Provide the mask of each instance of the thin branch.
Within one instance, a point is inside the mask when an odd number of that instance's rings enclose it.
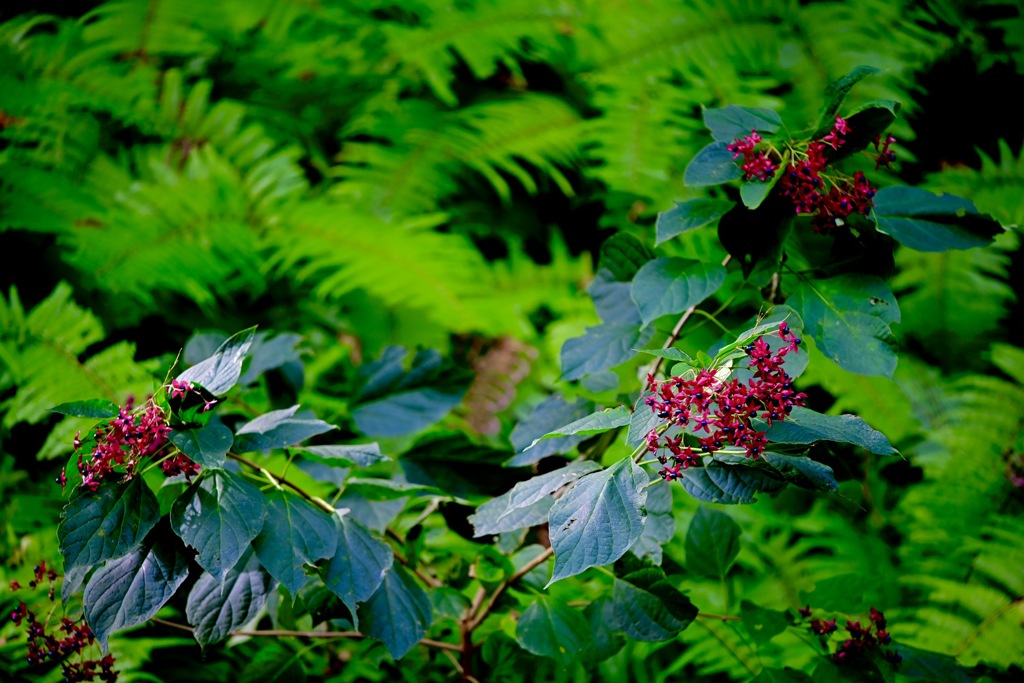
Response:
[[[510,578],[499,585],[490,596],[487,601],[475,616],[466,624],[466,630],[470,632],[480,625],[487,616],[503,593],[513,584],[545,561],[553,555],[553,548],[548,547],[535,558],[526,563],[523,567],[513,574]]]
[[[412,567],[408,560],[400,553],[393,550],[394,558],[401,564],[412,572],[427,586],[433,588],[441,587],[444,584],[439,580],[425,573],[417,567]],[[405,540],[399,534],[389,527],[385,529],[385,534],[396,542],[401,546],[405,546]]]
[[[291,489],[316,506],[329,514],[333,514],[337,511],[327,502],[313,496],[294,483],[289,481],[282,476],[275,475],[262,466],[235,453],[229,451],[226,456],[257,471],[263,472],[271,477],[275,483],[286,486]]]
[[[700,612],[697,616],[698,618],[713,619],[724,621],[740,621],[743,619],[738,616],[713,614]]]

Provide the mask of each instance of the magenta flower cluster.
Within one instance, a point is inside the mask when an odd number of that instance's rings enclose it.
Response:
[[[883,614],[872,606],[870,610],[869,622],[868,626],[861,626],[860,621],[847,620],[846,630],[848,635],[835,649],[831,656],[838,663],[849,663],[862,657],[871,649],[891,643],[891,637],[887,630],[887,623]],[[807,626],[814,635],[822,637],[823,645],[829,647],[825,638],[838,631],[835,617],[829,620],[818,618],[808,621]],[[902,658],[898,651],[884,649],[881,655],[894,664],[901,662]],[[811,610],[808,606],[799,610],[802,617],[808,620],[811,616]]]
[[[778,165],[765,152],[755,149],[762,140],[761,136],[753,129],[750,135],[735,139],[732,143],[726,146],[727,150],[733,153],[733,158],[738,160],[742,155],[743,161],[741,168],[744,172],[744,180],[753,180],[766,181],[773,177]]]
[[[797,351],[801,340],[794,335],[785,321],[778,327],[778,336],[785,344],[774,352],[762,336],[743,349],[750,358],[749,366],[754,368],[754,376],[745,384],[738,379],[720,380],[712,369],[701,369],[692,380],[677,376],[661,382],[648,375],[648,390],[652,395],[645,401],[663,422],[646,436],[648,452],[657,453],[667,450],[670,455],[660,454],[657,458],[664,466],[660,473],[663,478],[670,481],[680,478],[683,470],[697,464],[700,454],[712,454],[728,445],[743,448],[746,456],[757,460],[767,447],[766,432],[756,431],[750,420],[759,416],[769,424],[783,421],[795,406],[803,406],[807,395],[795,391],[790,375],[783,369],[785,355]],[[670,427],[687,428],[697,437],[697,448],[684,444],[684,433],[668,436]]]
[[[40,666],[59,661],[65,681],[70,682],[99,680],[108,683],[116,682],[118,674],[113,668],[115,661],[113,655],[108,654],[100,659],[90,659],[84,656],[84,651],[95,643],[95,637],[88,625],[63,617],[53,632],[48,632],[50,618],[40,621],[36,612],[21,600],[17,608],[10,613],[9,618],[18,628],[25,624],[27,640],[26,662],[31,666]],[[49,600],[54,601],[54,582],[57,576],[55,571],[47,569],[45,561],[34,567],[35,579],[29,584],[33,589],[41,585],[46,578],[49,582]],[[21,587],[15,580],[9,585],[12,591],[20,591]],[[78,654],[78,662],[72,662],[67,660]]]

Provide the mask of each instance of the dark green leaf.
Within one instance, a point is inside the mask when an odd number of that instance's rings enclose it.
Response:
[[[807,674],[801,671],[789,668],[779,669],[765,667],[761,672],[753,681],[753,683],[813,683],[813,679]]]
[[[518,454],[508,462],[508,466],[518,466],[530,464],[550,455],[568,452],[587,437],[581,435],[545,440],[537,444],[527,452],[523,452],[541,436],[560,426],[581,418],[593,411],[594,403],[581,399],[569,404],[556,394],[540,403],[526,419],[521,421],[512,431],[510,438],[513,447]]]
[[[770,192],[774,184],[771,182],[760,182],[752,180],[741,184],[740,191],[741,200],[748,209],[755,209],[763,202]],[[775,180],[782,174],[776,174]]]
[[[550,542],[555,553],[555,565],[551,583],[580,573],[591,567],[609,564],[623,555],[641,535],[644,523],[647,474],[628,457],[605,470],[584,476],[553,505],[549,517]]]
[[[866,105],[847,118],[848,132],[844,137],[845,143],[836,150],[830,148],[826,149],[826,157],[831,163],[853,155],[865,149],[876,137],[884,132],[895,120],[900,107],[899,103],[891,101],[876,101]]]
[[[357,603],[367,600],[380,586],[393,562],[393,552],[387,544],[374,536],[362,525],[345,515],[339,517],[340,533],[336,551],[322,572],[325,585],[342,600],[353,616],[355,628],[358,628]]]
[[[481,649],[482,658],[488,665],[488,680],[492,680],[498,683],[523,683],[531,668],[530,658],[514,640],[499,630],[486,638]]]
[[[684,471],[682,482],[685,490],[700,501],[724,504],[743,504],[756,502],[755,494],[760,492],[773,493],[784,489],[787,484],[779,473],[762,468],[740,464],[728,465],[712,464],[703,468],[691,468]]]
[[[243,386],[251,383],[267,371],[285,366],[295,365],[301,370],[300,351],[295,348],[303,339],[299,334],[279,334],[268,339],[268,334],[259,332],[255,337],[250,353],[251,362],[239,381]]]
[[[426,497],[433,496],[448,498],[452,497],[444,491],[436,487],[380,478],[353,478],[346,480],[344,491],[346,495],[358,495],[372,501],[378,501],[393,500],[410,496]]]
[[[898,668],[899,675],[913,680],[931,681],[947,683],[970,683],[978,678],[969,674],[952,656],[924,650],[900,644],[896,649],[903,658]]]
[[[808,457],[787,455],[771,452],[767,452],[762,455],[766,461],[777,470],[791,483],[804,488],[831,491],[838,491],[838,483],[831,467]]]
[[[377,443],[366,443],[368,444],[324,446],[306,446],[299,448],[306,458],[335,467],[368,467],[387,458],[381,454],[380,448]]]
[[[701,302],[716,291],[724,282],[726,274],[725,268],[719,265],[679,258],[659,258],[643,266],[634,278],[631,293],[632,298],[637,304],[645,325],[664,315],[679,313]]]
[[[530,449],[543,440],[564,436],[583,435],[587,436],[602,433],[629,424],[632,413],[624,406],[617,407],[604,409],[559,427],[536,439],[526,450]]]
[[[63,512],[58,530],[58,538],[66,572],[79,567],[91,568],[107,560],[119,558],[137,548],[159,519],[159,503],[141,477],[136,477],[126,484],[104,483],[94,494],[79,488],[73,493],[69,503]]]
[[[859,658],[851,662],[845,662],[841,665],[833,661],[832,657],[824,657],[820,659],[811,676],[814,683],[883,683],[885,679],[875,663],[865,658]]]
[[[647,498],[645,507],[647,514],[644,524],[643,532],[635,544],[630,548],[630,552],[641,558],[649,558],[652,563],[661,566],[663,555],[662,545],[673,539],[675,532],[675,521],[672,511],[673,503],[671,489],[669,485],[663,482],[653,484],[647,488]],[[655,474],[651,476],[660,480],[660,476]]]
[[[624,637],[620,634],[616,633],[611,625],[613,605],[607,597],[600,597],[585,608],[582,615],[588,622],[591,630],[593,642],[592,650],[588,652],[588,661],[602,661],[612,656],[621,650],[626,642]]]
[[[222,582],[208,573],[202,574],[189,594],[186,607],[186,617],[194,629],[193,635],[201,646],[205,646],[225,639],[232,632],[252,620],[259,612],[273,588],[275,582],[262,568],[258,559],[251,550],[247,550],[237,564],[226,573]]]
[[[173,529],[187,544],[197,550],[196,562],[215,578],[219,580],[234,566],[263,527],[268,513],[265,496],[260,490],[237,475],[224,470],[212,468],[206,470],[173,505],[170,518]]]
[[[785,612],[763,608],[745,599],[741,604],[741,613],[742,623],[751,637],[759,646],[768,642],[775,636],[785,631],[791,621]]]
[[[848,371],[859,374],[892,377],[897,362],[896,342],[889,325],[900,321],[899,307],[890,290],[880,278],[867,275],[844,275],[815,281],[813,285],[802,282],[787,302],[800,316],[804,323],[805,332],[813,337],[819,349],[829,358]]]
[[[701,150],[690,162],[687,166],[684,173],[684,181],[687,186],[709,186],[727,182],[741,178],[744,174],[739,165],[733,157],[733,153],[726,149],[727,142],[714,142]]]
[[[334,504],[339,509],[348,508],[350,517],[372,530],[383,533],[386,528],[401,512],[408,501],[408,497],[377,501],[371,501],[363,496],[353,493],[344,493]]]
[[[860,417],[853,415],[825,415],[806,408],[795,407],[784,422],[775,422],[767,431],[768,440],[775,443],[808,444],[823,440],[854,444],[876,454],[889,456],[898,455],[897,451],[883,434],[873,429]]]
[[[675,588],[660,569],[642,569],[614,581],[611,612],[609,618],[611,626],[637,640],[646,641],[662,641],[673,637],[683,630],[696,618],[698,610],[689,599]]]
[[[869,66],[861,65],[856,67],[850,72],[828,85],[825,92],[825,101],[819,121],[816,137],[826,134],[834,125],[836,116],[839,112],[846,96],[854,85],[866,77],[874,74],[881,73],[879,69]]]
[[[740,528],[728,514],[701,505],[688,528],[685,544],[687,568],[692,572],[715,579],[721,579],[727,574],[739,551]]]
[[[970,200],[947,194],[936,195],[920,188],[902,186],[896,186],[881,189],[874,198],[875,207],[874,212],[880,231],[890,235],[905,246],[918,251],[936,252],[954,249],[967,249],[988,245],[1003,229],[998,222],[980,213]]]
[[[770,109],[730,105],[723,108],[705,109],[703,116],[704,122],[716,141],[729,143],[738,138],[749,134],[753,131],[769,134],[775,133],[782,125],[782,120],[776,112]]]
[[[295,405],[290,408],[272,411],[256,418],[238,428],[235,436],[234,447],[237,452],[260,451],[266,453],[274,449],[283,448],[297,444],[313,436],[335,429],[335,426],[318,419],[309,411],[297,413],[299,406]]]
[[[246,663],[239,678],[239,683],[304,683],[307,679],[301,656],[279,643],[272,642],[261,646]]]
[[[520,617],[516,630],[516,639],[523,648],[536,655],[552,658],[565,668],[582,657],[593,647],[593,638],[589,625],[580,612],[561,601],[549,596],[543,595],[531,604]]]
[[[229,428],[218,421],[213,420],[198,428],[172,431],[169,436],[170,441],[184,454],[203,467],[209,468],[222,467],[226,461],[226,454],[231,448],[234,436]]]
[[[659,213],[656,222],[656,244],[660,244],[682,233],[708,225],[722,216],[733,206],[733,202],[713,199],[701,198],[680,203],[670,210]]]
[[[382,583],[370,599],[359,607],[358,615],[364,632],[367,636],[380,640],[394,659],[399,660],[423,638],[433,619],[432,608],[428,597],[406,570],[399,565],[393,565],[386,574]]]
[[[305,500],[281,490],[274,490],[267,495],[268,517],[261,530],[251,544],[264,567],[294,595],[309,579],[303,567],[304,563],[314,563],[320,559],[333,556],[337,546],[338,529],[335,517],[326,513]]]
[[[601,247],[597,273],[587,290],[594,302],[596,311],[603,322],[635,325],[640,323],[639,313],[629,296],[629,287],[634,275],[642,265],[655,256],[648,246],[629,233],[617,233],[603,243]]]
[[[188,576],[189,561],[178,549],[175,537],[153,530],[141,545],[122,557],[108,561],[93,574],[85,588],[83,600],[87,622],[105,653],[109,636],[115,632],[146,622],[170,599]]]
[[[628,324],[609,323],[589,328],[584,336],[567,340],[562,348],[561,357],[563,380],[576,380],[587,374],[603,371],[616,366],[634,357],[636,353],[633,349],[646,345],[654,335],[654,328]]]
[[[116,417],[119,413],[119,407],[111,401],[100,399],[89,400],[63,403],[49,410],[52,412],[75,417],[98,418],[109,418]]]
[[[237,333],[223,342],[213,355],[181,373],[176,379],[185,382],[196,382],[213,395],[221,396],[236,384],[240,376],[243,361],[254,339],[255,326]]]

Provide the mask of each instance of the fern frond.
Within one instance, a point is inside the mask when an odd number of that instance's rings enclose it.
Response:
[[[927,186],[934,191],[947,192],[969,198],[982,211],[990,214],[1006,226],[1024,226],[1024,148],[1016,157],[1007,142],[1000,139],[998,158],[989,157],[978,149],[981,165],[978,169],[961,166],[950,167],[927,176]]]
[[[217,51],[219,46],[210,34],[209,27],[224,24],[225,20],[218,16],[225,6],[221,3],[211,3],[200,0],[186,0],[139,2],[124,0],[104,3],[83,18],[85,39],[109,55],[140,60],[145,63],[153,57],[209,57]]]
[[[420,99],[403,103],[399,112],[377,110],[359,115],[345,131],[347,139],[333,174],[339,181],[331,191],[336,195],[385,217],[410,215],[436,210],[445,196],[459,188],[458,181],[480,178],[505,202],[512,197],[508,176],[517,180],[528,193],[538,191],[536,172],[570,195],[573,189],[561,169],[577,163],[580,116],[562,100],[542,95],[482,102],[448,113]],[[368,136],[373,142],[360,141]]]
[[[100,397],[122,404],[128,395],[143,397],[152,390],[152,378],[148,366],[134,361],[135,346],[124,341],[85,358],[83,354],[89,347],[103,339],[104,331],[98,319],[90,312],[74,303],[70,286],[61,282],[50,296],[26,314],[22,308],[15,289],[8,298],[0,300],[0,388],[14,393],[2,406],[4,413],[3,426],[8,429],[21,422],[36,423],[48,415],[50,408],[64,402]],[[41,455],[53,455],[57,439],[52,436]],[[54,433],[70,438],[74,428],[58,426]]]

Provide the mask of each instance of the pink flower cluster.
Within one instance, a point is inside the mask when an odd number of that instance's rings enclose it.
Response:
[[[96,491],[104,480],[123,467],[126,481],[132,478],[139,463],[144,459],[155,455],[166,446],[171,429],[162,410],[151,401],[141,408],[135,410],[130,399],[115,418],[97,428],[95,435],[95,445],[88,459],[80,454],[77,462],[82,478],[82,486],[89,491]],[[190,476],[198,472],[199,466],[180,454],[161,462],[161,468],[168,476],[184,473]],[[75,450],[79,450],[84,445],[78,434],[74,441]],[[62,475],[59,480],[66,485],[66,476]]]
[[[783,421],[794,406],[802,406],[807,396],[794,390],[790,376],[783,370],[784,358],[789,352],[797,352],[801,340],[794,335],[785,321],[779,324],[778,336],[786,345],[773,352],[762,336],[743,349],[750,357],[749,366],[754,367],[754,376],[745,384],[738,380],[720,381],[712,369],[702,369],[692,380],[676,376],[660,383],[648,375],[648,390],[654,395],[646,399],[646,403],[664,422],[646,436],[648,452],[655,453],[667,448],[671,456],[659,455],[658,459],[665,466],[659,473],[668,481],[680,478],[683,470],[698,463],[698,453],[712,454],[728,445],[744,448],[746,457],[758,459],[767,446],[766,434],[753,428],[750,420],[759,416],[769,424]],[[690,426],[699,443],[699,451],[684,443],[684,434],[669,437],[665,426],[682,428]]]
[[[870,609],[869,626],[862,627],[859,621],[848,620],[845,629],[849,635],[836,649],[831,657],[838,663],[849,663],[863,656],[867,651],[880,645],[887,645],[891,643],[891,637],[887,630],[887,623],[883,614],[872,606]],[[807,625],[814,635],[825,637],[830,635],[838,630],[835,618],[828,620],[818,618],[810,621]],[[882,655],[893,664],[898,664],[903,658],[897,651],[883,650]],[[798,611],[805,620],[811,616],[811,610],[809,606]],[[872,626],[875,630],[872,634]]]
[[[727,151],[733,152],[733,158],[738,159],[742,156],[744,161],[740,168],[744,171],[744,180],[753,180],[766,181],[772,177],[779,166],[763,151],[757,151],[756,147],[762,140],[761,136],[753,129],[750,135],[735,139],[732,143],[726,146]]]
[[[24,601],[20,601],[17,608],[10,613],[10,620],[18,627],[26,625],[27,649],[26,661],[31,666],[41,666],[51,662],[60,662],[65,681],[92,681],[96,679],[109,683],[116,681],[118,673],[112,669],[115,662],[113,655],[109,654],[98,660],[89,659],[81,656],[84,650],[95,643],[95,637],[88,625],[84,623],[79,624],[68,618],[62,618],[59,625],[54,632],[48,634],[49,618],[41,623],[36,613]],[[44,561],[34,568],[35,578],[29,585],[35,589],[45,578],[49,578],[49,600],[54,601],[54,590],[53,583],[57,575],[52,569],[48,571]],[[17,582],[11,582],[10,588],[13,592],[22,588]],[[76,664],[66,660],[77,653],[80,659]]]

